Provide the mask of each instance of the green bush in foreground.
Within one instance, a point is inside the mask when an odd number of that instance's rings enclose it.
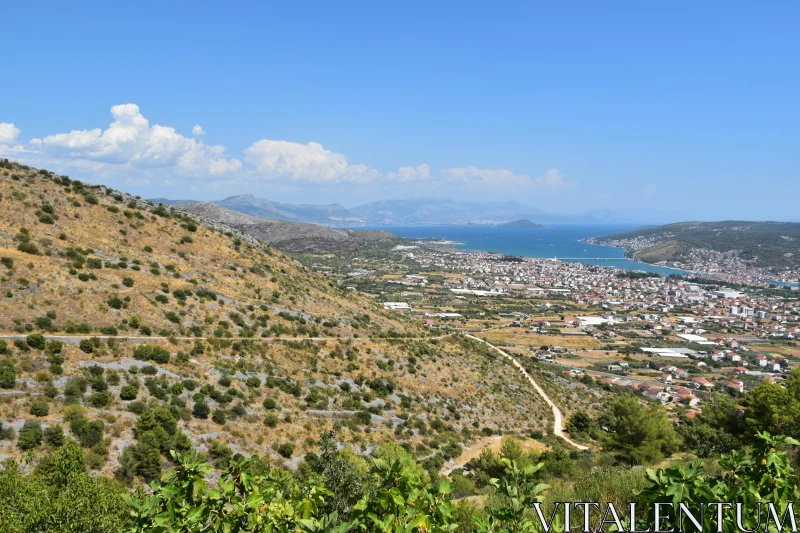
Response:
[[[185,456],[171,451],[174,467],[147,490],[137,488],[133,493],[107,477],[86,475],[86,463],[80,446],[68,439],[61,447],[41,459],[33,474],[24,475],[14,461],[7,461],[0,471],[0,531],[12,533],[145,532],[161,533],[198,532],[347,533],[351,532],[386,533],[542,533],[540,522],[531,508],[552,489],[540,482],[541,464],[524,466],[505,456],[495,479],[491,480],[485,507],[479,510],[454,501],[449,481],[430,482],[427,474],[407,456],[385,455],[372,461],[370,471],[351,479],[343,468],[345,451],[336,451],[335,443],[315,458],[314,476],[293,475],[284,469],[270,469],[256,458],[237,460],[228,453],[223,462],[209,449],[225,472],[213,483],[208,481],[214,468],[191,452]],[[720,474],[710,475],[700,462],[647,472],[647,486],[632,497],[642,509],[653,511],[655,503],[684,503],[695,510],[701,502],[743,502],[751,510],[757,502],[774,504],[782,517],[787,505],[800,497],[797,472],[783,448],[800,444],[794,439],[759,433],[752,449],[720,456]],[[729,509],[722,532],[736,532],[735,511]],[[579,492],[564,493],[558,502],[586,500]],[[564,531],[560,513],[556,513],[550,531]],[[653,525],[654,516],[643,516],[638,525],[640,530]],[[601,501],[616,499],[617,495],[605,485]],[[707,516],[704,530],[716,529],[716,516]],[[661,523],[662,530],[677,526],[668,519]],[[582,516],[573,516],[573,526],[582,524]],[[549,521],[551,508],[545,504],[542,510]],[[742,526],[751,529],[756,526],[746,518]],[[684,523],[686,533],[694,531]]]

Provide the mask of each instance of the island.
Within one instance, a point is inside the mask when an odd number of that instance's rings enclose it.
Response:
[[[541,224],[535,223],[527,219],[523,219],[521,220],[517,220],[504,223],[498,225],[498,227],[511,228],[545,228],[548,226]]]

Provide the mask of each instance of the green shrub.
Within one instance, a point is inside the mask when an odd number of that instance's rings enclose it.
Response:
[[[32,243],[28,242],[22,242],[16,247],[19,251],[33,255],[38,255],[39,251],[37,247]]]
[[[49,330],[52,328],[53,324],[52,319],[43,315],[42,317],[38,317],[34,320],[34,324],[38,329]]]
[[[192,411],[192,415],[196,418],[203,419],[207,419],[210,413],[210,408],[206,403],[202,402],[196,402],[193,407]]]
[[[217,424],[222,425],[226,424],[226,414],[224,410],[220,409],[215,409],[212,415],[212,421]]]
[[[136,399],[138,395],[138,386],[131,384],[121,387],[120,392],[120,399],[127,401],[131,401]]]
[[[49,413],[49,406],[48,402],[42,400],[32,401],[29,411],[31,415],[39,417],[46,417]]]
[[[155,367],[151,365],[146,365],[140,369],[140,373],[152,376],[157,374],[159,370]]]
[[[124,279],[123,277],[122,283],[125,287],[129,287],[127,288],[133,287],[134,283],[134,281],[133,279],[129,277],[125,277]]]
[[[0,361],[0,388],[7,389],[13,389],[15,385],[15,381],[17,373],[17,370],[14,364],[11,360],[5,359],[7,360]]]
[[[46,342],[45,352],[51,356],[56,355],[61,353],[63,349],[63,342],[61,341],[54,340]],[[56,362],[52,360],[48,360],[51,362]]]
[[[165,364],[169,362],[170,358],[170,352],[162,347],[144,344],[139,346],[134,350],[133,355],[135,359],[145,361],[153,361],[159,364]]]
[[[72,432],[77,435],[80,443],[82,446],[87,448],[92,447],[98,444],[103,440],[104,428],[104,421],[96,420],[88,421],[84,420],[80,425],[79,423],[79,428],[75,428],[71,427]]]
[[[96,408],[103,408],[109,405],[111,398],[110,393],[106,390],[93,393],[89,398],[89,404]]]
[[[64,445],[66,439],[64,433],[63,428],[58,424],[48,427],[44,432],[44,439],[46,443],[54,447],[60,447]]]
[[[98,348],[100,343],[99,339],[92,338],[90,339],[85,339],[81,340],[79,344],[79,348],[85,353],[89,354],[94,352]]]
[[[285,442],[277,445],[276,450],[282,457],[287,458],[291,458],[294,452],[294,445],[289,442]]]
[[[30,450],[38,447],[41,445],[44,435],[40,423],[33,421],[26,421],[23,426],[18,435],[18,447],[22,450]]]
[[[33,334],[27,336],[26,341],[31,348],[36,349],[43,350],[46,345],[46,340],[43,335],[39,334]]]

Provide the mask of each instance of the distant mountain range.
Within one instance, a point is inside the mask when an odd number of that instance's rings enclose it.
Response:
[[[321,205],[280,203],[247,194],[230,197],[210,203],[238,212],[267,219],[312,223],[333,226],[384,225],[427,225],[493,223],[499,224],[520,220],[529,220],[536,224],[569,223],[607,223],[628,222],[624,218],[610,211],[597,210],[582,214],[559,214],[549,213],[535,207],[517,202],[506,202],[458,201],[434,197],[377,201],[349,208],[339,204]],[[193,200],[173,200],[155,197],[152,202],[170,205],[198,203]]]

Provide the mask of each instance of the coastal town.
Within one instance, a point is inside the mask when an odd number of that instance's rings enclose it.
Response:
[[[800,349],[795,341],[800,335],[800,293],[795,286],[772,287],[758,280],[746,285],[741,273],[729,273],[738,283],[729,284],[719,277],[661,276],[653,274],[537,258],[521,258],[481,252],[460,252],[453,249],[405,246],[395,250],[395,257],[353,257],[338,281],[350,290],[372,293],[383,302],[384,307],[443,333],[472,333],[503,348],[528,365],[543,367],[575,382],[590,379],[606,387],[621,387],[692,416],[715,390],[738,396],[764,381],[781,382],[800,360]]]
[[[779,269],[757,266],[757,260],[738,249],[720,251],[692,246],[680,260],[658,261],[657,265],[701,274],[705,277],[738,285],[759,286],[779,285],[797,283],[800,278],[800,268],[796,265],[786,266]],[[638,236],[627,238],[590,238],[585,241],[590,244],[602,244],[625,249],[627,255],[636,260],[640,251],[647,250],[663,241],[663,236]],[[788,258],[794,256],[790,251],[783,254]],[[794,240],[792,237],[784,236],[789,239]]]

